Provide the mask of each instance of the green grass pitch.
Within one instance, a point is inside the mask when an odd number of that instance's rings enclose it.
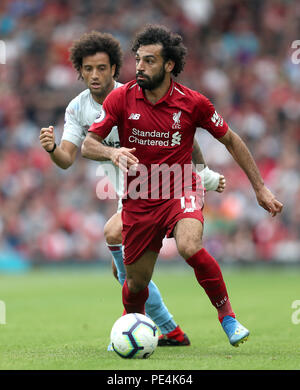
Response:
[[[293,313],[292,302],[300,299],[299,269],[223,269],[224,275],[233,307],[241,323],[250,329],[250,336],[248,341],[237,348],[231,346],[217,319],[216,311],[211,305],[203,291],[196,282],[192,270],[188,267],[157,266],[153,279],[160,288],[165,302],[177,322],[188,335],[192,343],[190,347],[173,348],[169,347],[158,348],[150,358],[145,360],[125,360],[106,350],[112,325],[122,312],[121,297],[121,289],[108,269],[99,268],[74,270],[34,271],[21,275],[0,275],[0,300],[6,303],[6,324],[0,325],[0,370],[220,370],[300,370],[300,324],[293,323],[292,318]]]

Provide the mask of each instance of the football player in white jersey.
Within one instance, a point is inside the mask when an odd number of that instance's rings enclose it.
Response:
[[[102,105],[105,98],[114,88],[118,88],[121,84],[117,82],[122,62],[122,52],[119,42],[110,34],[93,31],[83,35],[80,39],[74,42],[70,50],[70,58],[74,67],[88,88],[82,92],[70,102],[66,109],[64,129],[60,144],[56,144],[53,125],[40,130],[40,143],[55,164],[63,169],[67,169],[74,163],[77,152],[89,128],[102,111]],[[103,161],[104,166],[104,170],[119,196],[118,208],[116,212],[105,225],[104,233],[107,245],[113,257],[113,274],[123,286],[125,279],[125,272],[123,261],[122,241],[121,232],[122,228],[121,211],[122,205],[121,200],[123,193],[122,180],[117,180],[123,173],[110,161]],[[187,336],[176,323],[164,303],[156,285],[151,281],[149,285],[149,297],[146,303],[146,312],[158,326],[162,334],[159,341],[160,346],[170,345],[175,346],[191,345]],[[212,171],[207,166],[199,173],[206,189],[221,192],[225,189],[225,177]],[[108,145],[116,148],[120,147],[118,131],[116,126],[104,141]],[[194,140],[193,163],[205,165],[198,143]]]

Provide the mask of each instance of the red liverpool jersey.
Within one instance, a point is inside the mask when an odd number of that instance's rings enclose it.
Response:
[[[172,81],[168,92],[157,103],[153,104],[147,100],[141,87],[134,80],[114,90],[108,95],[103,104],[103,110],[100,117],[93,124],[89,130],[105,139],[110,132],[113,126],[118,126],[119,137],[121,146],[129,148],[136,148],[135,155],[144,169],[139,171],[140,176],[147,176],[144,189],[141,191],[150,202],[154,199],[167,199],[168,195],[162,195],[161,188],[157,197],[157,183],[151,186],[150,179],[163,167],[181,167],[183,172],[185,166],[191,166],[194,135],[197,127],[204,128],[217,138],[224,136],[227,130],[228,126],[221,116],[217,113],[212,103],[205,96],[182,85]],[[175,170],[171,175],[170,192],[174,192],[174,184],[182,183],[184,173],[179,179],[180,174]],[[128,177],[127,188],[135,178],[135,176]],[[163,184],[160,178],[159,188]]]

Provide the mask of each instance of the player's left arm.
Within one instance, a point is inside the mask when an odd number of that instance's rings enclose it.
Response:
[[[229,128],[223,137],[217,139],[222,143],[223,143],[235,160],[243,170],[246,174],[255,192],[257,200],[260,206],[266,210],[273,216],[282,211],[283,204],[277,200],[273,194],[265,185],[258,168],[255,162],[253,157],[248,148],[239,135]]]
[[[196,168],[197,173],[200,175],[202,183],[207,191],[211,190],[216,191],[220,193],[223,192],[226,186],[226,182],[225,177],[217,172],[210,170],[206,164],[200,147],[198,143],[194,137],[193,149],[192,154],[192,160]]]

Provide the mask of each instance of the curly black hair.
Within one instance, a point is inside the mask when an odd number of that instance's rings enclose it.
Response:
[[[96,31],[92,31],[84,34],[78,40],[74,41],[70,49],[70,60],[75,68],[79,74],[79,79],[82,79],[81,73],[82,61],[84,57],[88,56],[93,55],[99,52],[105,52],[109,57],[110,61],[110,65],[116,65],[114,79],[117,79],[119,75],[122,62],[123,53],[122,52],[121,46],[118,40],[108,33],[103,33]]]
[[[183,45],[182,38],[179,34],[173,33],[168,29],[164,26],[159,25],[147,24],[145,29],[138,33],[135,38],[132,44],[132,50],[135,54],[137,52],[140,46],[156,44],[160,44],[163,46],[162,51],[162,56],[165,61],[171,60],[175,63],[174,67],[172,71],[175,77],[183,70],[185,63],[184,59],[187,52],[187,48]]]

